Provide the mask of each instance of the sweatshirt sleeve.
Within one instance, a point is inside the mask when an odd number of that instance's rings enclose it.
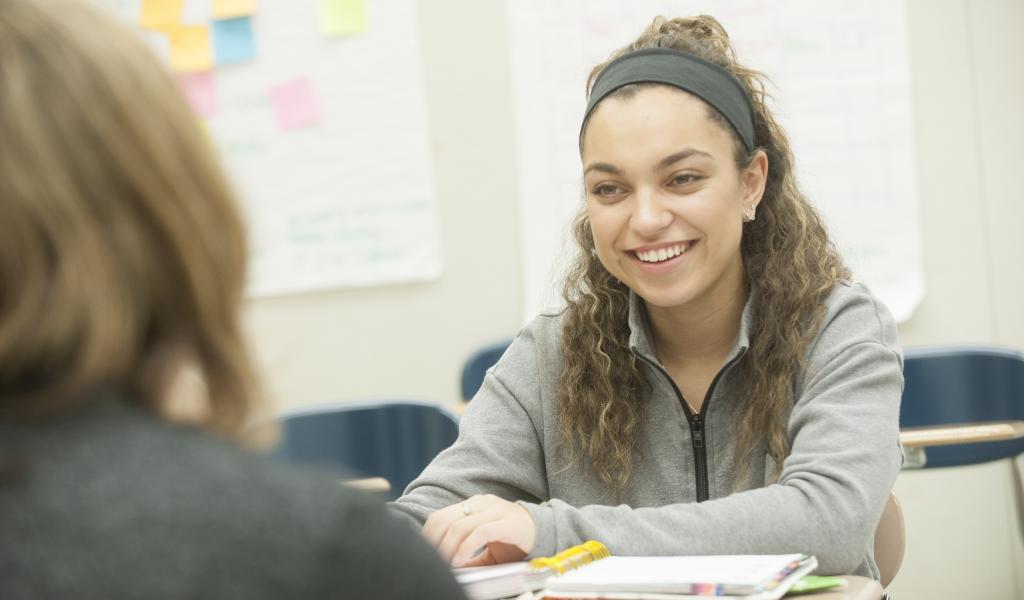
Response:
[[[455,443],[436,457],[417,479],[410,483],[403,496],[390,505],[393,509],[410,517],[421,526],[432,512],[478,494],[493,494],[511,501],[539,502],[549,497],[541,436],[544,427],[536,403],[541,392],[537,373],[536,348],[529,331],[523,331],[513,342],[498,364],[487,372],[481,388],[468,405],[460,420],[458,437]],[[524,402],[533,402],[534,409],[528,409]]]
[[[574,507],[555,498],[543,503],[524,503],[537,524],[537,544],[532,555],[541,555],[591,539],[602,540],[615,555],[675,554],[682,555],[814,553],[824,574],[853,573],[869,551],[873,533],[902,462],[898,439],[898,417],[902,386],[902,361],[891,316],[864,292],[829,316],[810,351],[807,370],[796,388],[797,394],[787,427],[791,448],[777,483],[701,503],[684,503],[645,508],[594,505]]]

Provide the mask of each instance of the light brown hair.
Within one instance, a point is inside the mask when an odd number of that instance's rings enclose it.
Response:
[[[744,225],[741,247],[747,285],[757,287],[758,297],[751,333],[751,348],[740,362],[743,402],[735,457],[741,482],[757,448],[764,447],[780,467],[789,450],[783,419],[791,404],[794,378],[804,365],[806,346],[819,328],[825,299],[837,281],[850,275],[830,241],[820,217],[797,186],[788,138],[767,107],[766,76],[739,64],[725,29],[710,15],[691,18],[656,18],[633,43],[619,50],[592,71],[587,85],[588,93],[596,78],[612,59],[634,50],[661,46],[689,53],[719,65],[735,75],[749,93],[754,108],[755,149],[748,153],[724,117],[708,106],[709,115],[734,138],[736,165],[742,173],[759,150],[768,154],[768,177],[756,220]],[[630,478],[634,446],[641,432],[647,388],[638,360],[629,349],[628,303],[630,290],[604,269],[595,253],[590,223],[584,205],[574,221],[573,232],[580,251],[567,273],[562,292],[567,304],[561,342],[563,369],[559,381],[560,429],[571,462],[589,463],[609,489],[621,492]],[[634,84],[615,91],[608,97],[628,97],[647,84]]]
[[[0,0],[0,416],[23,417],[56,414],[90,398],[93,390],[105,387],[163,413],[170,383],[182,364],[192,364],[201,375],[208,396],[202,423],[226,433],[239,433],[258,397],[252,363],[241,333],[239,312],[247,259],[245,234],[234,196],[212,147],[169,73],[133,31],[83,2],[64,0]]]

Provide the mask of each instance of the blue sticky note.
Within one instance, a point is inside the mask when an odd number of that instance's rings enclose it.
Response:
[[[214,41],[215,57],[216,64],[230,64],[252,59],[255,55],[255,45],[251,17],[244,16],[237,18],[214,20],[212,27]]]

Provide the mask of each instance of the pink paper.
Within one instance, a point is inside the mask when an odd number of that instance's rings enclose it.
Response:
[[[309,78],[302,77],[271,87],[269,91],[270,100],[275,112],[279,127],[283,130],[287,130],[311,126],[319,122],[320,116],[318,107]]]
[[[213,116],[219,111],[219,105],[212,73],[208,72],[199,72],[195,73],[181,73],[177,75],[177,80],[193,109],[200,117],[207,118]]]

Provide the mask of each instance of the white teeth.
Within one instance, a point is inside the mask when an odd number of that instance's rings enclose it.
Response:
[[[637,257],[642,261],[650,263],[657,262],[661,262],[684,253],[688,248],[689,244],[682,244],[656,250],[640,252],[636,252]]]

